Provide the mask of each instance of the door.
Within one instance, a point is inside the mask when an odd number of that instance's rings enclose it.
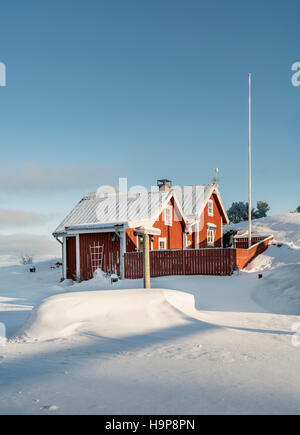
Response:
[[[68,279],[76,280],[76,237],[67,237],[66,240],[66,246],[67,266],[67,279]]]

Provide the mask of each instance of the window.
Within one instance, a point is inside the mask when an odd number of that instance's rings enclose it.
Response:
[[[167,239],[165,238],[159,238],[159,249],[160,251],[167,250]]]
[[[170,205],[166,207],[164,217],[165,225],[168,226],[172,226],[172,212],[173,210],[171,205]]]
[[[208,246],[214,246],[215,234],[215,230],[209,229],[207,231],[207,242]]]
[[[209,200],[208,203],[208,216],[213,216],[214,214],[214,205],[213,200]]]

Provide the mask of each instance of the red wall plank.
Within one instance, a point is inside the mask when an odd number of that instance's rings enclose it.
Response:
[[[91,262],[90,246],[95,244],[98,245],[103,245],[103,251],[102,270],[105,272],[114,272],[118,274],[120,273],[120,242],[118,237],[114,233],[110,232],[111,233],[100,233],[80,234],[80,271],[82,280],[87,280],[93,277]]]
[[[199,248],[209,248],[207,241],[207,227],[208,223],[215,224],[217,228],[215,236],[215,240],[214,247],[217,248],[222,248],[222,218],[220,205],[215,194],[213,194],[209,200],[212,200],[214,205],[213,208],[214,212],[214,216],[208,216],[208,203],[206,206],[202,215],[200,225],[201,227],[199,233]],[[196,235],[195,233],[194,238],[193,248],[196,248]]]
[[[76,237],[67,237],[66,240],[66,245],[67,265],[67,279],[68,279],[76,280]]]

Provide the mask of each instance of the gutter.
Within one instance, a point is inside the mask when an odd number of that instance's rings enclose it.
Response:
[[[62,245],[60,246],[63,246],[63,242],[60,240],[59,240],[58,236],[57,236],[53,234],[53,235],[57,241]]]

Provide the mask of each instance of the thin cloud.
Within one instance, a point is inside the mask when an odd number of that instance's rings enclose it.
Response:
[[[20,192],[41,193],[47,193],[55,191],[65,191],[79,189],[83,190],[90,189],[96,189],[103,184],[112,184],[121,175],[122,169],[117,167],[102,165],[65,165],[59,164],[47,165],[39,163],[19,165],[11,165],[3,163],[0,166],[0,193],[16,193]]]
[[[6,228],[19,227],[41,226],[48,222],[52,218],[48,215],[45,215],[37,213],[18,210],[2,209],[0,207],[0,228],[1,230]]]

